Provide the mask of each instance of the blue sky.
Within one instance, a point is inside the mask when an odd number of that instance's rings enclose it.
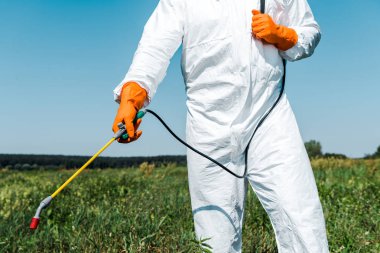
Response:
[[[111,126],[118,105],[113,102],[112,90],[125,74],[130,64],[144,25],[158,1],[154,0],[117,1],[73,0],[42,1],[0,0],[0,153],[55,154],[91,155],[112,136]],[[380,28],[377,23],[380,10],[380,0],[353,1],[325,1],[309,0],[310,4],[323,32],[322,40],[313,57],[309,59],[288,65],[287,93],[296,115],[304,140],[316,139],[322,143],[323,151],[342,153],[354,157],[360,157],[367,153],[373,153],[380,142],[380,65],[379,60]],[[180,70],[180,53],[176,52],[166,77],[149,107],[161,114],[180,136],[185,137],[185,92]],[[146,117],[141,127],[144,132],[140,142],[127,145],[114,144],[103,154],[109,156],[146,156],[164,154],[185,154],[185,149],[172,138],[154,118]]]

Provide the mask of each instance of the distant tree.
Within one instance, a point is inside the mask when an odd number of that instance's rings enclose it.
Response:
[[[307,142],[305,142],[305,147],[308,154],[310,158],[319,157],[320,157],[324,154],[322,152],[322,148],[321,143],[315,140],[311,140]]]
[[[367,159],[380,158],[380,145],[375,152],[376,153],[374,153],[371,155],[369,155],[369,154],[364,157]]]
[[[21,170],[31,170],[31,165],[27,163],[26,163],[21,166]]]
[[[376,151],[372,156],[374,157],[372,158],[380,158],[380,147],[379,145]]]
[[[322,157],[329,158],[333,158],[342,159],[346,159],[347,157],[347,156],[343,154],[333,153],[326,153],[322,155],[324,156]]]
[[[374,152],[376,153],[370,154],[366,154],[364,155],[364,159],[373,159],[380,158],[380,146],[378,146],[376,151]]]

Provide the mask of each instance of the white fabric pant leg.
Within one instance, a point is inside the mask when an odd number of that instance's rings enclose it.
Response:
[[[247,184],[246,180],[234,177],[220,168],[210,163],[206,160],[193,152],[188,152],[189,184],[194,221],[195,231],[198,239],[211,238],[205,242],[212,246],[212,253],[233,253],[241,252],[242,226],[244,203],[246,188]],[[231,165],[227,165],[228,167],[233,169]]]
[[[318,194],[314,177],[306,151],[292,110],[285,95],[257,132],[250,145],[248,153],[248,179],[256,194],[269,216],[275,231],[278,249],[279,253],[292,252],[308,252],[323,253],[328,251],[324,217]]]
[[[321,253],[328,252],[328,245],[326,235],[324,218],[312,170],[294,115],[285,94],[279,103],[257,132],[250,145],[247,159],[248,173],[247,178],[269,216],[275,231],[278,249],[280,253],[289,252],[312,252]],[[214,253],[241,252],[242,227],[246,185],[246,180],[236,178],[193,152],[188,151],[189,185],[196,233],[198,238],[212,238],[206,242],[211,245]],[[240,175],[244,168],[235,168],[230,164],[225,165]],[[254,227],[251,233],[255,233]]]

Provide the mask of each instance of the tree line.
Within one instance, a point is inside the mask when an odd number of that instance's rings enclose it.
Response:
[[[44,169],[48,170],[57,169],[74,169],[79,168],[91,157],[87,156],[75,156],[53,155],[35,155],[13,154],[0,154],[0,168],[5,168],[9,170],[27,170]],[[155,164],[155,166],[166,166],[175,164],[177,166],[186,166],[186,156],[171,156],[136,157],[99,157],[91,164],[91,168],[97,168],[101,169],[110,168],[124,168],[139,167],[142,163],[146,162],[150,164]]]
[[[75,156],[53,155],[35,155],[13,154],[0,154],[0,169],[3,168],[10,170],[29,170],[44,169],[48,170],[59,169],[74,169],[79,168],[91,157],[85,156]],[[97,168],[101,169],[110,168],[124,168],[139,167],[142,163],[152,164],[157,167],[166,166],[186,166],[186,156],[182,155],[176,156],[168,156],[136,157],[98,157],[91,166],[91,168]],[[305,148],[310,158],[334,158],[345,159],[348,157],[344,154],[330,153],[323,153],[321,143],[315,140],[311,140],[305,143]],[[373,154],[365,155],[364,159],[373,159],[380,158],[380,145]]]
[[[307,142],[305,142],[305,147],[308,154],[310,158],[333,158],[346,159],[347,157],[346,155],[337,153],[325,153],[322,151],[322,147],[321,143],[315,140],[311,140]],[[380,145],[373,154],[368,154],[363,157],[365,159],[373,159],[380,158]]]

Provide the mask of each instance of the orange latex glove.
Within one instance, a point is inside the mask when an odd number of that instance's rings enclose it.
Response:
[[[296,44],[298,40],[298,36],[295,30],[281,25],[277,25],[273,20],[268,14],[263,14],[257,10],[253,10],[252,25],[252,32],[255,37],[275,46],[280,50],[285,51],[291,48]]]
[[[123,122],[125,125],[129,137],[126,141],[121,138],[118,141],[121,143],[128,143],[136,140],[142,135],[142,131],[135,132],[138,128],[142,120],[139,118],[135,124],[133,122],[135,118],[138,111],[142,108],[147,97],[147,93],[145,89],[141,88],[136,82],[129,82],[124,85],[120,94],[121,99],[119,107],[112,128],[115,133],[119,130],[118,123]]]

